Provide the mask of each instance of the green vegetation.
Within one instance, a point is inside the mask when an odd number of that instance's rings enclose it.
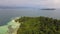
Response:
[[[17,34],[60,34],[60,20],[55,19],[47,17],[41,17],[43,16],[39,17],[22,17],[14,21],[19,21],[20,23],[23,22],[17,32]]]

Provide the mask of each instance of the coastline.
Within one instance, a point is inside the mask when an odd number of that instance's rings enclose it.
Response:
[[[0,26],[0,34],[10,34],[8,33],[9,29],[10,28],[13,28],[11,29],[10,30],[15,29],[13,30],[15,31],[11,34],[16,34],[16,32],[21,24],[17,22],[14,21],[14,20],[19,18],[20,17],[16,17],[16,18],[11,20],[11,21],[6,24],[8,25]],[[12,25],[11,26],[11,27],[8,26]],[[12,31],[10,31],[10,32],[11,32]],[[9,28],[8,28],[8,27],[9,27]]]

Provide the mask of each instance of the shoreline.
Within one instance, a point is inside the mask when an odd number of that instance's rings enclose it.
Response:
[[[14,30],[12,34],[14,33],[14,34],[18,33],[16,32],[21,24],[20,23],[13,21],[20,18],[19,17],[17,17],[15,19],[13,19],[7,23],[7,25],[4,25],[4,26],[0,26],[0,34],[7,34],[8,32],[7,31],[10,31],[11,32],[10,30],[12,30],[13,29]],[[9,27],[11,25],[11,27]],[[12,29],[10,29],[10,28],[12,28]],[[8,27],[9,27],[9,28]],[[10,30],[9,30],[10,29]]]

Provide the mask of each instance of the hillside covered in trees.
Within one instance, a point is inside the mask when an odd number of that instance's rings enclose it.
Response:
[[[42,16],[38,17],[22,17],[14,21],[20,21],[18,22],[22,24],[21,25],[17,32],[17,34],[60,34],[60,20],[55,19],[47,17],[43,17]],[[22,22],[24,23],[21,23]]]

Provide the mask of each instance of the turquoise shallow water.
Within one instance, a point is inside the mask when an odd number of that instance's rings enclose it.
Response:
[[[9,29],[7,28],[11,25],[14,29],[15,28],[19,27],[17,26],[21,24],[19,23],[13,22],[13,20],[11,20],[11,21],[6,24],[8,25],[0,26],[0,34],[8,34]]]
[[[0,26],[0,34],[7,34],[8,30],[8,26],[9,24],[2,26]]]
[[[0,34],[7,34],[7,29],[8,31],[7,25],[3,26],[0,26]]]

